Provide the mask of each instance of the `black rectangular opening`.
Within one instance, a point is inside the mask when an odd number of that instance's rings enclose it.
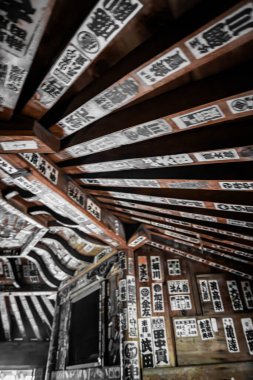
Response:
[[[70,366],[94,363],[98,363],[98,359],[100,356],[100,334],[99,330],[100,314],[100,289],[97,289],[88,295],[75,302],[72,303],[71,318],[69,337],[70,338],[69,345],[68,365]]]

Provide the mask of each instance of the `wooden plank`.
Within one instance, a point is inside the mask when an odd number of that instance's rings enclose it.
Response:
[[[219,228],[209,227],[203,224],[203,222],[220,223],[226,223],[226,218],[220,218],[214,219],[214,217],[203,214],[191,213],[172,210],[140,204],[129,202],[120,201],[100,197],[100,199],[106,206],[108,208],[117,213],[117,209],[119,211],[122,218],[125,214],[125,217],[129,220],[130,217],[134,220],[140,220],[140,218],[133,218],[131,215],[132,208],[139,210],[141,205],[142,210],[146,210],[155,213],[160,213],[173,216],[180,217],[180,219],[165,218],[164,221],[172,224],[184,226],[184,227],[204,231],[208,231],[208,233],[215,233],[222,234],[240,239],[245,239],[251,241],[253,240],[251,236],[238,233],[230,231],[222,230]],[[144,223],[150,223],[150,219],[152,219],[152,214],[147,214],[149,221],[145,221]],[[110,206],[110,204],[126,206],[122,209],[114,206]],[[185,220],[185,218],[190,219],[194,219],[198,221],[194,223]],[[240,244],[239,247],[248,249],[249,247],[245,245]],[[206,237],[210,236],[210,240],[212,238],[211,235],[205,235]]]
[[[197,366],[188,366],[172,368],[143,369],[143,380],[167,380],[168,378],[171,380],[178,380],[182,379],[189,380],[201,380],[205,379],[214,380],[233,379],[240,380],[252,380],[253,378],[252,372],[253,368],[253,364],[252,361],[240,362],[228,363],[216,364]]]
[[[89,192],[93,195],[98,196],[104,195],[113,198],[119,198],[138,201],[149,203],[161,204],[166,205],[170,208],[170,206],[177,207],[179,206],[184,207],[215,210],[220,211],[231,212],[248,213],[252,213],[252,205],[241,205],[226,203],[218,202],[204,201],[200,199],[195,199],[191,200],[183,198],[160,197],[155,195],[145,195],[133,193],[126,193],[111,191],[106,192],[99,190],[93,190]]]
[[[224,163],[252,161],[253,159],[252,146],[245,146],[243,147],[232,147],[228,149],[222,149],[202,151],[161,156],[154,156],[138,158],[101,162],[84,164],[83,165],[67,166],[64,170],[67,174],[96,173],[131,170],[135,169],[153,169],[171,167],[188,166],[216,164]]]
[[[84,187],[88,189],[88,186],[104,186],[108,187],[137,188],[154,188],[177,189],[209,190],[224,191],[253,191],[253,181],[235,180],[210,180],[188,179],[159,179],[161,178],[153,179],[113,178],[78,178],[78,183],[81,185],[87,185]]]
[[[253,97],[253,91],[245,92],[211,102],[163,117],[147,121],[145,123],[139,124],[89,140],[72,146],[52,156],[55,161],[60,161],[72,158],[82,157],[127,145],[148,140],[162,136],[170,135],[188,130],[214,125],[248,117],[253,115],[253,110],[251,104]]]
[[[203,341],[199,335],[195,337],[183,339],[181,338],[176,338],[176,346],[178,362],[178,366],[191,365],[195,365],[217,363],[221,362],[248,361],[252,359],[251,355],[248,353],[248,349],[245,340],[241,323],[242,318],[252,317],[252,314],[243,313],[238,315],[232,314],[226,314],[223,318],[230,318],[233,320],[240,351],[233,353],[229,353],[226,342],[222,320],[222,318],[216,314],[215,317],[218,329],[218,331],[214,333],[215,339],[204,340]],[[196,316],[196,321],[203,319],[209,317],[205,315],[203,316]],[[215,278],[214,276],[210,275],[210,278]]]

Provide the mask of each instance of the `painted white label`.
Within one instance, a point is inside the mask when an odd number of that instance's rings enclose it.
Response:
[[[167,260],[168,274],[172,276],[181,275],[181,271],[180,260],[178,259],[169,259],[171,260]]]
[[[36,141],[28,140],[24,140],[22,141],[17,141],[1,142],[0,144],[3,150],[7,151],[12,150],[23,150],[28,149],[26,150],[34,149],[38,149],[38,145]]]
[[[181,48],[174,48],[168,52],[141,69],[135,73],[143,82],[146,86],[151,86],[168,77],[174,74],[180,70],[190,65],[190,61]]]
[[[218,327],[216,318],[211,318],[212,328],[214,332],[218,332]]]
[[[9,174],[13,174],[17,172],[18,171],[15,167],[10,164],[4,159],[1,156],[0,159],[0,169],[1,169]]]
[[[151,274],[152,280],[156,281],[158,280],[162,280],[161,265],[160,256],[152,256],[150,257],[151,265]]]
[[[253,206],[245,205],[232,204],[214,203],[215,209],[223,211],[236,212],[249,213],[253,213]]]
[[[196,318],[193,318],[189,319],[174,319],[175,333],[176,337],[181,338],[189,337],[198,336]]]
[[[185,310],[192,309],[191,298],[190,300],[190,295],[174,295],[176,296],[171,296],[169,297],[170,299],[171,310]]]
[[[249,309],[253,309],[253,293],[251,288],[250,283],[249,281],[242,281],[241,284],[241,288],[242,286],[243,293],[247,308]]]
[[[240,158],[236,150],[234,149],[225,149],[227,150],[208,151],[204,152],[194,153],[193,154],[199,162],[212,161],[218,161],[227,160],[238,159]]]
[[[241,321],[244,333],[248,348],[250,356],[251,355],[253,355],[253,326],[252,319],[250,318],[242,318]]]
[[[134,341],[125,341],[123,345],[124,359],[124,368],[125,378],[127,379],[136,380],[140,380],[140,372],[139,363],[138,342]]]
[[[89,198],[87,198],[86,210],[98,220],[100,221],[101,219],[101,208],[94,202]]]
[[[153,317],[151,320],[153,338],[155,355],[154,354],[155,360],[155,366],[160,367],[168,366],[169,364],[169,353],[167,343],[167,336],[166,331],[165,320],[163,316],[158,316],[160,317]]]
[[[229,352],[232,353],[240,352],[240,351],[236,334],[234,326],[233,319],[231,318],[222,318],[225,335],[228,349]]]
[[[167,281],[168,290],[169,294],[177,294],[186,293],[190,293],[190,290],[188,280],[174,280],[172,281]]]
[[[207,302],[211,301],[209,290],[208,288],[208,284],[207,280],[199,280],[199,284],[201,296],[203,302]]]
[[[202,319],[198,320],[198,325],[202,341],[203,340],[207,340],[214,339],[214,334],[213,332],[211,320],[208,318],[206,319]]]
[[[218,282],[217,280],[209,280],[208,282],[211,295],[213,304],[214,311],[217,312],[224,312],[224,309],[222,301],[219,287]]]
[[[129,244],[129,247],[134,247],[141,243],[147,239],[146,236],[140,236],[138,237],[133,241]]]
[[[135,277],[131,275],[127,275],[126,277],[127,283],[127,300],[128,304],[133,305],[137,304],[136,303],[136,290]]]
[[[232,305],[234,311],[238,311],[243,310],[243,306],[238,288],[237,283],[235,280],[229,280],[231,281],[227,281],[227,284],[228,290]]]
[[[147,318],[145,317],[151,317],[151,295],[150,288],[148,287],[140,287],[140,309],[141,317]]]
[[[163,285],[160,283],[152,283],[152,294],[153,312],[155,313],[159,313],[164,312],[164,304],[163,289]]]
[[[139,282],[147,282],[149,280],[148,267],[147,257],[145,256],[138,256],[138,268],[139,278]]]
[[[191,52],[195,58],[199,59],[213,52],[251,32],[252,32],[253,28],[253,5],[251,1],[250,1],[214,24],[194,36],[189,40],[185,44]]]
[[[238,191],[253,190],[253,182],[248,182],[244,181],[246,182],[219,182],[219,185],[222,189],[227,190]]]
[[[184,114],[180,116],[172,118],[172,119],[180,129],[185,129],[215,120],[221,119],[225,117],[223,113],[218,105],[214,105],[214,106],[207,107],[205,108],[199,109],[190,113]]]
[[[128,332],[129,338],[136,338],[138,337],[137,322],[137,310],[136,305],[128,305],[127,309],[128,313]]]
[[[153,340],[152,335],[151,320],[150,318],[140,318],[142,319],[138,319],[139,334],[140,344],[140,348],[142,360],[142,367],[145,368],[153,368],[154,366],[154,351]]]
[[[126,279],[123,279],[119,281],[119,301],[123,302],[126,301],[127,298],[126,297],[127,288],[126,287]]]
[[[234,114],[252,111],[253,109],[253,94],[250,94],[245,96],[236,98],[229,100],[226,102],[231,112]]]

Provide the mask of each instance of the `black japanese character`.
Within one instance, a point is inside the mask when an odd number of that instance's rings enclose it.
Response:
[[[3,11],[7,12],[7,17],[11,20],[16,23],[20,20],[23,20],[29,23],[32,23],[32,19],[31,16],[35,13],[36,9],[32,7],[31,2],[30,0],[1,0],[0,5],[0,9],[5,10]]]
[[[88,23],[88,27],[92,30],[97,37],[103,37],[106,41],[119,27],[109,15],[101,8],[97,8],[92,16],[92,20]]]

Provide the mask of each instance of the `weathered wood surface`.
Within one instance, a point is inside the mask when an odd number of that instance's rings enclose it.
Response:
[[[150,369],[145,369],[143,372],[143,380],[179,380],[183,379],[188,380],[218,380],[231,379],[233,378],[237,380],[253,380],[253,362],[245,362],[243,363],[234,363],[222,364],[203,366],[187,366],[179,368],[172,368]]]

